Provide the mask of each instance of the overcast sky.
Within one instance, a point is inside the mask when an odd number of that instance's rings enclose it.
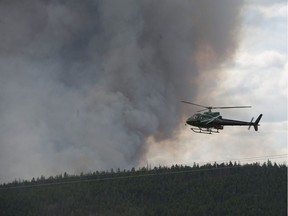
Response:
[[[55,0],[50,2],[32,0],[0,2],[0,183],[20,178],[27,179],[43,175],[48,176],[67,172],[73,174],[98,170],[123,169],[149,165],[191,164],[195,162],[222,161],[287,154],[287,1],[251,1],[207,0],[203,1],[143,0],[104,1],[90,0],[75,2]],[[216,106],[251,105],[251,109],[221,110],[222,117],[248,121],[262,113],[259,132],[242,127],[225,127],[221,134],[205,135],[193,133],[185,124],[185,120],[199,108],[180,103],[181,100],[188,100],[199,104]]]

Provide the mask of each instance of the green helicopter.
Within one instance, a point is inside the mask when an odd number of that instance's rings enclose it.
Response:
[[[198,112],[201,112],[207,110],[209,111],[202,113],[197,113],[190,117],[186,120],[186,125],[194,126],[190,129],[196,133],[210,134],[215,133],[219,133],[219,130],[223,130],[225,125],[226,126],[248,126],[248,130],[252,126],[253,126],[255,131],[258,131],[258,126],[260,126],[259,123],[263,115],[261,113],[258,117],[254,123],[253,121],[253,117],[250,122],[236,120],[228,119],[224,119],[220,114],[220,112],[213,112],[210,110],[215,109],[221,109],[242,108],[251,108],[251,106],[237,106],[219,107],[205,106],[193,103],[186,101],[180,101],[187,104],[198,106],[206,109],[199,110]]]

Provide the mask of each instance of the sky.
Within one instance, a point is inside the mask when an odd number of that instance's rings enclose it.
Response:
[[[115,1],[87,0],[79,2],[34,0],[0,2],[0,167],[0,183],[18,179],[31,179],[42,175],[47,176],[63,173],[78,174],[97,170],[128,169],[132,167],[198,163],[212,161],[221,161],[287,154],[287,3],[283,1],[249,1],[207,0],[203,1],[183,0],[179,1],[165,0],[154,1],[150,0],[137,1],[131,0]],[[262,113],[259,132],[248,131],[246,127],[227,127],[219,134],[208,135],[196,134],[184,125],[187,118],[196,112],[199,108],[180,103],[181,99],[200,104],[218,106],[251,105],[251,109],[220,110],[223,117],[248,121]],[[281,156],[280,163],[288,160]]]

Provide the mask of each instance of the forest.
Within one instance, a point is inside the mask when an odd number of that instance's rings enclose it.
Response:
[[[172,215],[272,215],[287,215],[287,165],[268,162],[261,163],[241,164],[236,162],[220,163],[209,163],[202,165],[196,164],[192,166],[174,165],[170,167],[159,166],[152,168],[147,166],[138,169],[99,171],[77,175],[72,175],[65,173],[60,175],[47,177],[43,176],[29,180],[18,180],[0,185],[0,215],[4,216],[21,215],[98,215],[108,216],[121,215],[163,215],[167,216]]]

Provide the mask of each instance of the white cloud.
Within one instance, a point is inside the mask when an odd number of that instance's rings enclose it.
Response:
[[[252,9],[257,10],[264,16],[269,18],[278,17],[287,17],[287,4],[279,3],[275,3],[277,4],[267,5],[254,6]]]
[[[255,55],[248,52],[241,52],[236,56],[235,63],[236,63],[238,67],[256,69],[269,69],[278,68],[282,69],[285,66],[286,62],[286,57],[285,55],[280,53],[275,50],[265,50],[261,53],[259,53]]]

